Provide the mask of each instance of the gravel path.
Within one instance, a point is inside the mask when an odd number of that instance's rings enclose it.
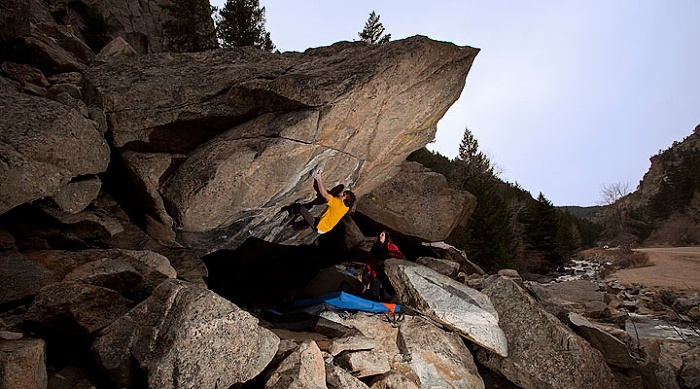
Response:
[[[646,252],[649,256],[651,266],[620,270],[608,276],[607,280],[616,280],[623,284],[641,284],[649,288],[668,289],[684,293],[700,292],[700,247],[678,247],[674,248],[647,248],[635,249],[635,251]]]

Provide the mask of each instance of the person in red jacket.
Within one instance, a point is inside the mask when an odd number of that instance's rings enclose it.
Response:
[[[388,301],[394,293],[393,289],[384,271],[384,261],[390,258],[405,259],[404,255],[400,250],[397,245],[392,242],[388,231],[381,231],[377,239],[370,250],[369,257],[366,264],[364,277],[367,284],[370,298],[377,301]]]

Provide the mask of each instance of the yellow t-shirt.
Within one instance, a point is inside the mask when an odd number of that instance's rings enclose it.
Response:
[[[328,207],[327,208],[322,215],[316,227],[320,233],[325,233],[331,230],[350,209],[345,205],[343,201],[336,197],[331,195],[327,203]]]

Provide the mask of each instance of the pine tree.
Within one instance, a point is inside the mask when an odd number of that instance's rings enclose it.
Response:
[[[455,162],[456,164],[455,174],[457,174],[462,181],[476,179],[491,179],[494,175],[494,169],[488,157],[478,150],[478,142],[468,128],[465,129],[459,149],[459,153]]]
[[[514,249],[516,244],[510,224],[513,217],[505,201],[498,193],[496,178],[492,180],[473,180],[468,186],[468,191],[477,198],[476,208],[470,218],[467,229],[460,234],[450,238],[448,242],[465,250],[469,258],[490,272],[494,272],[500,269],[515,267],[514,258]]]
[[[358,34],[362,41],[367,42],[373,44],[383,44],[389,42],[391,38],[391,34],[387,34],[383,36],[385,29],[381,22],[379,22],[380,16],[373,11],[372,11],[369,16],[368,20],[366,22],[363,30]]]
[[[207,0],[173,0],[172,3],[163,6],[165,10],[169,13],[170,19],[163,24],[164,34],[167,40],[166,45],[170,50],[178,52],[194,52],[212,49],[217,47],[216,37],[213,24],[212,15],[214,9]]]
[[[514,266],[514,255],[516,243],[511,221],[514,217],[510,211],[506,198],[502,196],[498,179],[493,174],[493,169],[489,158],[479,151],[478,141],[474,137],[470,130],[466,127],[459,150],[459,155],[453,161],[453,167],[449,179],[456,188],[467,191],[476,196],[477,200],[476,208],[469,221],[468,228],[458,236],[453,237],[452,241],[459,247],[463,248],[471,259],[490,270],[495,270]]]
[[[559,223],[556,209],[548,199],[540,192],[537,199],[526,213],[522,217],[522,221],[525,226],[525,234],[524,238],[527,249],[533,253],[538,253],[543,255],[549,264],[555,266],[560,264],[565,258],[562,258],[559,249],[557,238],[559,231]]]
[[[270,33],[265,31],[265,7],[260,8],[258,0],[227,0],[223,8],[220,12],[220,19],[217,26],[217,35],[221,42],[223,47],[250,46],[267,51],[274,51],[275,47],[271,40]]]

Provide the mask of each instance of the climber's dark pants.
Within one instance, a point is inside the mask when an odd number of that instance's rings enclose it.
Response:
[[[308,228],[315,228],[317,221],[309,211],[303,204],[296,211],[302,216],[303,220],[294,223],[292,227],[296,230],[302,230]]]

